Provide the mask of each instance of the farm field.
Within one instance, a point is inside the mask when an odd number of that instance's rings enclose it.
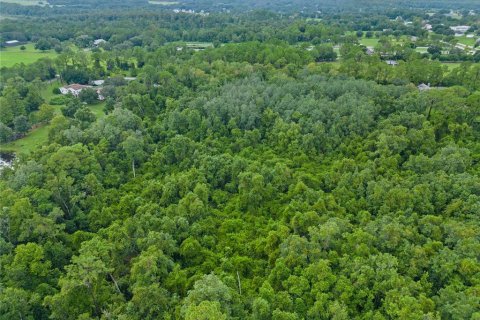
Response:
[[[25,45],[26,49],[21,51],[20,46],[8,47],[0,50],[0,67],[10,67],[20,63],[29,64],[34,62],[42,58],[48,57],[50,58],[54,58],[58,55],[52,50],[43,52],[34,48],[34,44],[30,43]]]

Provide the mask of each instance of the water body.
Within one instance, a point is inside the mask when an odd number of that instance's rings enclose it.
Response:
[[[13,162],[15,159],[15,154],[13,153],[4,152],[0,152],[0,170],[1,170],[6,167],[12,167],[13,163]]]

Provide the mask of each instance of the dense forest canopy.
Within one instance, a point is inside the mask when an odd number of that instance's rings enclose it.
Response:
[[[55,0],[66,7],[2,6],[10,17],[0,20],[1,57],[41,56],[30,63],[23,61],[0,67],[0,160],[4,151],[15,152],[13,165],[0,168],[0,320],[22,319],[237,320],[397,319],[432,320],[480,319],[480,53],[475,45],[480,28],[473,1],[272,1],[194,2],[195,9],[211,12],[174,12],[168,4],[149,6],[141,1],[79,2]],[[450,27],[465,24],[470,28],[460,38]],[[331,12],[308,12],[318,4]],[[175,8],[194,8],[186,0]],[[284,16],[286,10],[309,13]],[[442,10],[460,6],[461,12]]]

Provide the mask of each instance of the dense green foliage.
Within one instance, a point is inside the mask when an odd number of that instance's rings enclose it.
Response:
[[[155,319],[216,320],[386,319],[450,320],[480,318],[480,64],[469,61],[451,70],[403,46],[393,50],[385,39],[379,39],[378,54],[368,55],[355,36],[343,36],[343,24],[278,20],[264,16],[241,22],[241,16],[213,16],[201,27],[199,17],[152,13],[150,17],[165,25],[174,20],[172,40],[184,35],[196,41],[216,28],[214,20],[232,27],[224,33],[236,42],[197,51],[182,42],[166,44],[155,38],[169,28],[138,31],[152,33],[150,40],[125,46],[114,28],[109,31],[107,47],[86,52],[74,50],[63,42],[79,38],[76,31],[71,35],[61,36],[68,28],[54,32],[53,19],[45,18],[44,38],[60,39],[64,48],[57,59],[2,69],[0,104],[0,139],[6,141],[25,134],[32,124],[49,124],[48,142],[29,155],[20,154],[15,166],[0,171],[0,319]],[[48,89],[49,102],[39,93],[57,73],[65,83],[104,79],[105,115],[98,119],[85,102],[94,103],[96,91],[87,88],[79,97],[54,95],[59,89]],[[29,37],[35,34],[36,19],[22,27],[12,21],[5,23]],[[330,41],[312,41],[342,34],[343,40],[337,54]],[[388,55],[398,55],[399,64],[393,68],[384,61]],[[135,12],[120,19],[142,25]],[[423,82],[442,87],[421,91],[416,86]],[[234,31],[243,24],[248,31],[241,36]],[[97,22],[107,29],[113,26],[103,18]],[[70,22],[81,31],[84,20]],[[134,28],[129,41],[137,35]]]
[[[55,118],[56,130],[51,132],[51,144],[7,174],[1,186],[3,269],[5,288],[2,295],[3,315],[12,312],[62,319],[104,316],[150,319],[166,316],[197,319],[195,313],[219,314],[218,318],[261,319],[425,318],[468,319],[479,309],[478,276],[479,148],[478,95],[459,88],[421,94],[414,88],[383,86],[361,80],[338,79],[306,74],[292,79],[282,72],[261,76],[254,66],[245,65],[247,78],[192,94],[185,86],[185,94],[167,99],[165,107],[154,101],[170,84],[149,91],[145,85],[130,83],[118,107],[102,121],[79,127],[76,119]],[[8,303],[13,298],[19,305]]]

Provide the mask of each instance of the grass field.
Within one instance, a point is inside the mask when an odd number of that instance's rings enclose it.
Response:
[[[360,44],[361,44],[368,47],[374,47],[378,44],[379,40],[378,38],[364,38],[366,37],[359,39]]]
[[[341,56],[340,51],[340,47],[337,46],[333,48],[334,52],[337,53],[337,57],[340,57]]]
[[[427,53],[428,51],[428,47],[417,47],[415,50],[416,52],[421,53]]]
[[[448,67],[449,71],[450,71],[460,66],[462,64],[458,62],[447,63],[449,62],[445,62],[441,64],[444,65]]]
[[[34,62],[42,58],[48,57],[50,58],[54,58],[58,55],[52,50],[43,52],[34,48],[34,44],[25,44],[26,50],[21,50],[20,48],[21,46],[8,47],[0,50],[0,67],[10,67],[16,64],[22,63],[29,64]]]
[[[463,37],[458,37],[454,38],[457,39],[459,43],[470,46],[474,46],[477,38],[468,38],[465,36],[461,36]]]
[[[46,145],[48,141],[48,133],[50,129],[50,125],[45,125],[30,131],[26,136],[21,139],[16,140],[6,144],[0,144],[0,151],[13,152],[19,154],[27,154],[31,152],[42,145]],[[45,86],[42,90],[42,96],[47,103],[55,95],[51,92],[54,87],[58,87],[61,83],[55,82]],[[106,103],[102,102],[97,104],[88,106],[98,119],[99,119],[105,116],[103,109]],[[55,106],[55,114],[61,114],[61,106]]]
[[[17,154],[27,154],[31,152],[40,146],[45,144],[48,140],[48,135],[49,127],[50,126],[46,125],[33,130],[28,133],[28,135],[23,138],[14,141],[6,144],[0,144],[0,151],[13,152]]]
[[[213,43],[209,42],[187,42],[186,44],[187,48],[199,49],[203,49],[213,47]]]

